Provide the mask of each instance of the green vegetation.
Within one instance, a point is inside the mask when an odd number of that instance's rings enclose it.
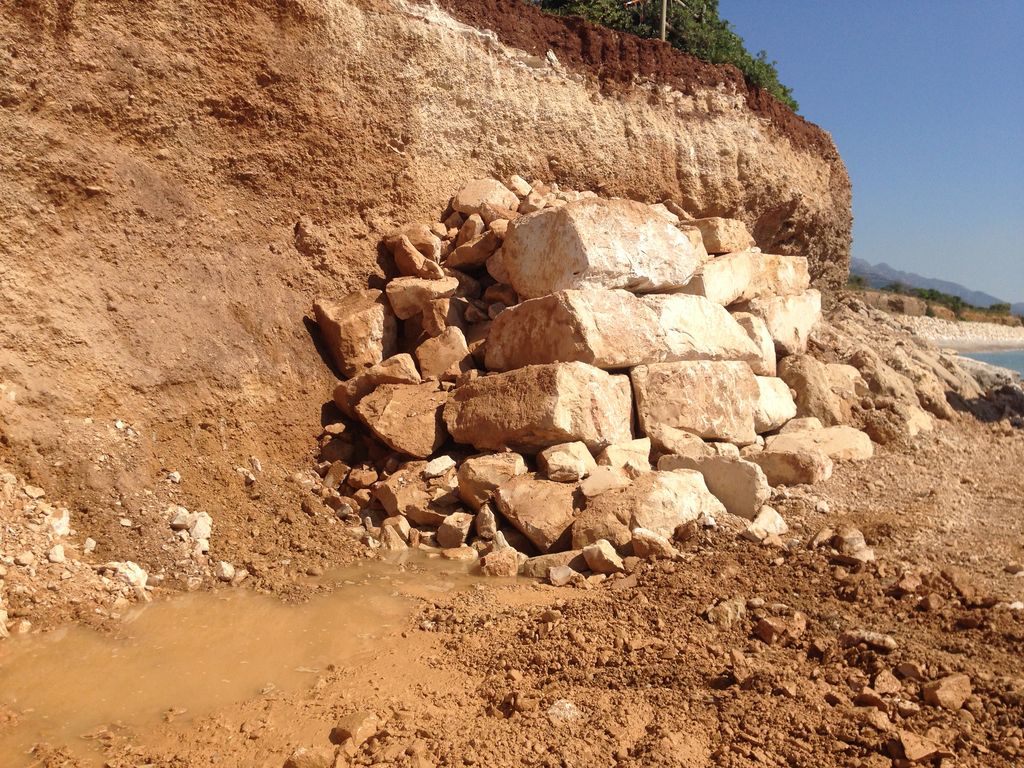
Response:
[[[961,297],[949,294],[933,289],[914,288],[899,282],[892,282],[878,289],[884,292],[915,297],[927,302],[928,306],[927,312],[928,316],[933,316],[932,307],[936,305],[945,307],[952,311],[958,318],[963,319],[969,314],[978,316],[997,317],[1011,317],[1011,305],[1007,303],[994,304],[988,307],[978,307],[964,301]],[[847,284],[848,288],[855,290],[871,290],[863,276],[850,274]]]
[[[764,89],[795,111],[799,108],[790,89],[779,82],[775,62],[768,59],[767,53],[762,50],[753,56],[746,48],[743,40],[718,13],[718,0],[669,0],[667,41],[674,47],[704,60],[718,64],[731,64],[737,67],[750,83]],[[538,4],[546,11],[563,15],[577,15],[607,27],[632,33],[644,38],[656,38],[660,36],[660,0],[540,0]]]

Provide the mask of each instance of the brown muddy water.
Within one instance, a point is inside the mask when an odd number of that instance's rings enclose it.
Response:
[[[311,685],[327,665],[350,666],[368,658],[380,638],[404,628],[422,598],[470,586],[474,579],[467,574],[426,561],[406,569],[380,563],[359,565],[323,579],[335,589],[301,604],[290,604],[241,588],[175,596],[130,611],[112,636],[76,625],[38,635],[11,638],[0,646],[0,705],[16,713],[14,724],[0,725],[0,766],[14,768],[33,764],[32,747],[39,743],[67,747],[77,758],[100,765],[98,736],[109,729],[140,736],[169,717],[185,720],[263,693],[292,691]]]

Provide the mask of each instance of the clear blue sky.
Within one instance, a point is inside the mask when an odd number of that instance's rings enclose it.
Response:
[[[1024,0],[719,0],[720,15],[731,22],[753,53],[764,48],[777,63],[782,82],[793,89],[802,115],[831,132],[853,180],[854,256],[932,277],[948,279],[1012,302],[1024,302]]]

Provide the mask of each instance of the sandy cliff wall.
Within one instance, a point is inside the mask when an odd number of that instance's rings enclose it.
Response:
[[[403,221],[434,218],[463,179],[487,173],[524,175],[650,200],[673,198],[695,215],[726,214],[746,219],[765,250],[810,253],[819,284],[837,284],[845,274],[850,224],[848,178],[827,136],[746,90],[736,74],[672,57],[672,86],[628,83],[632,55],[641,72],[664,54],[619,36],[604,37],[575,25],[520,50],[427,4],[386,0],[35,1],[3,4],[0,16],[0,258],[0,453],[39,481],[74,493],[81,500],[82,528],[113,526],[101,540],[132,546],[109,512],[117,502],[143,516],[168,469],[184,472],[178,499],[239,520],[265,513],[277,490],[254,500],[233,469],[257,455],[269,471],[290,472],[312,448],[306,441],[334,379],[315,352],[303,316],[314,298],[372,283],[387,267],[378,248],[380,233]],[[479,24],[490,14],[507,26],[508,3],[464,3],[462,16]],[[304,216],[318,235],[296,246],[294,225]],[[133,433],[112,426],[115,418],[131,424]]]

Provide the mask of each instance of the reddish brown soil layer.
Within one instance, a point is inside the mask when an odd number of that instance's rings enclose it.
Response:
[[[796,114],[764,90],[750,84],[735,66],[711,64],[656,40],[649,40],[596,25],[578,17],[560,17],[548,14],[521,0],[437,0],[454,17],[474,26],[493,30],[505,44],[542,56],[550,49],[565,66],[594,75],[607,88],[614,89],[630,85],[638,77],[670,85],[688,94],[698,87],[729,86],[744,94],[751,110],[764,117],[797,148],[807,148],[830,158],[837,153],[827,134],[819,127]]]

